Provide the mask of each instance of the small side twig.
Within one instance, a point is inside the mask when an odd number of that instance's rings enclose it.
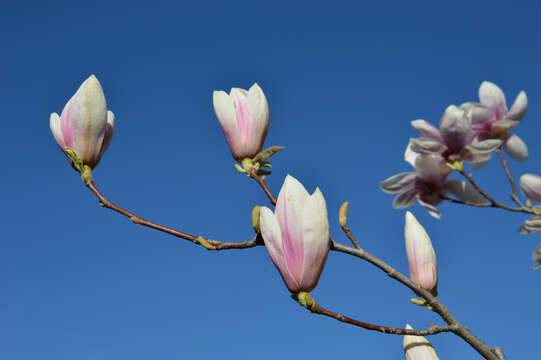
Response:
[[[129,218],[134,223],[173,235],[173,236],[187,240],[204,247],[208,250],[244,249],[264,244],[259,233],[253,239],[242,242],[224,242],[193,235],[158,224],[140,217],[133,213],[118,206],[106,199],[104,195],[97,188],[93,180],[84,183],[98,199],[103,207],[105,207],[117,212]]]
[[[349,206],[349,202],[345,201],[347,202],[344,202],[340,209],[339,214],[339,222],[343,231],[348,238],[349,238],[352,243],[357,249],[361,249],[361,247],[347,225],[347,214]]]
[[[489,201],[489,204],[484,204],[481,206],[478,204],[472,205],[472,203],[463,201],[455,200],[447,200],[449,201],[466,205],[479,207],[492,207],[504,209],[513,212],[519,212],[531,214],[535,214],[533,209],[529,209],[525,207],[512,207],[501,203],[497,201],[487,193],[479,187],[473,179],[472,175],[467,173],[463,168],[457,168],[456,171],[457,171],[468,180],[468,181],[479,193]]]
[[[313,313],[333,318],[339,321],[363,328],[367,330],[380,332],[385,334],[422,336],[433,335],[445,332],[452,332],[456,330],[456,327],[452,326],[443,326],[431,325],[425,330],[419,330],[398,328],[372,324],[357,320],[331,311],[324,308],[320,305],[311,297],[309,293],[301,293],[291,296],[302,306],[306,308]]]
[[[504,158],[500,147],[496,151],[501,162],[512,189],[511,199],[519,206],[522,208],[526,207],[522,204],[522,203],[518,197],[517,187],[508,167],[507,162]]]
[[[276,205],[277,200],[276,199],[269,189],[264,179],[263,179],[257,174],[257,170],[253,168],[249,170],[249,177],[253,178],[260,186],[263,190],[267,196],[269,200],[272,205]]]

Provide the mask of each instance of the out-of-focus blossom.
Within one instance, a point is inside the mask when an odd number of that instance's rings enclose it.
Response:
[[[528,234],[532,233],[539,232],[541,231],[541,216],[535,215],[528,219],[521,225],[519,229],[519,233],[524,234]]]
[[[405,225],[404,232],[406,248],[410,277],[412,280],[434,295],[437,295],[437,286],[438,280],[436,255],[429,237],[422,225],[417,220],[411,212],[407,211],[405,218]]]
[[[472,103],[466,103],[458,107],[452,104],[446,109],[440,121],[440,128],[438,129],[424,120],[414,120],[411,124],[422,137],[410,139],[406,152],[406,156],[415,156],[411,154],[439,154],[450,163],[463,160],[472,164],[473,168],[479,168],[485,164],[491,157],[491,152],[498,148],[501,144],[501,140],[495,139],[487,139],[479,142],[476,138],[476,132],[472,130],[472,121],[478,122],[489,117],[490,111],[483,107]]]
[[[523,174],[520,179],[520,187],[524,195],[529,199],[536,202],[541,203],[541,177],[533,174]]]
[[[393,203],[393,207],[399,209],[408,207],[417,202],[427,210],[433,217],[440,218],[441,214],[436,207],[443,201],[439,195],[445,196],[452,195],[463,201],[482,203],[487,200],[468,183],[464,181],[454,180],[447,180],[451,170],[446,164],[447,162],[440,154],[421,154],[415,153],[413,157],[406,154],[406,160],[415,167],[415,172],[404,172],[393,176],[383,181],[380,185],[380,189],[385,192],[391,194],[398,194]]]
[[[223,91],[213,91],[213,98],[214,109],[234,158],[239,161],[245,158],[251,158],[258,154],[261,150],[266,136],[269,124],[269,111],[266,98],[261,88],[255,83],[248,91],[238,88],[232,88],[229,95]]]
[[[478,134],[479,140],[494,139],[502,139],[504,149],[509,156],[518,161],[525,161],[528,157],[528,152],[526,144],[515,134],[508,133],[508,130],[518,125],[526,113],[528,105],[527,97],[525,92],[521,91],[518,95],[510,110],[507,110],[506,99],[501,89],[496,85],[488,81],[484,81],[479,88],[479,93],[480,103],[485,107],[490,110],[490,117],[473,119],[472,127]]]
[[[533,268],[535,269],[539,269],[537,268],[541,267],[541,243],[535,250],[532,255],[532,259],[534,260],[534,263]]]
[[[106,100],[101,86],[97,78],[93,75],[86,79],[82,84],[77,91],[65,106],[60,116],[56,113],[50,114],[50,127],[56,141],[60,148],[65,152],[67,147],[71,149],[76,153],[83,163],[93,169],[97,166],[103,154],[110,144],[113,135],[114,127],[114,114],[107,110]]]
[[[276,267],[280,273],[287,287],[292,293],[309,292],[315,288],[325,264],[330,247],[330,238],[328,217],[325,199],[318,187],[311,196],[299,181],[288,174],[280,191],[274,213],[267,207],[260,208],[260,227],[262,236],[270,257]]]
[[[439,359],[433,347],[425,337],[419,336],[405,335],[404,337],[403,344],[405,355],[406,360],[439,360]],[[408,324],[406,324],[406,329],[414,329]]]

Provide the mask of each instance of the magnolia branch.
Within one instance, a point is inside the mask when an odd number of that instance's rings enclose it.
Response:
[[[451,332],[455,330],[452,326],[443,326],[431,325],[425,330],[404,329],[372,324],[356,320],[352,318],[339,314],[333,312],[324,308],[316,302],[313,299],[309,293],[303,292],[291,296],[292,298],[298,302],[302,306],[314,313],[333,318],[339,321],[363,328],[368,330],[375,331],[387,334],[402,335],[420,335],[422,336],[433,335],[444,332]]]
[[[511,199],[518,205],[522,208],[526,208],[524,206],[518,197],[516,184],[511,174],[506,161],[503,156],[501,149],[502,148],[498,148],[496,151],[510,184],[512,189]]]
[[[242,242],[224,242],[193,235],[177,230],[146,220],[118,206],[106,199],[103,195],[97,188],[92,179],[86,183],[86,186],[94,193],[99,200],[101,206],[108,208],[121,214],[129,218],[133,223],[148,227],[192,242],[202,246],[209,250],[241,249],[248,248],[263,244],[263,240],[259,234],[250,240]]]
[[[432,335],[444,332],[453,332],[462,338],[474,348],[481,355],[490,360],[501,360],[498,351],[488,346],[475,336],[454,317],[445,306],[427,291],[386,263],[360,248],[352,233],[346,224],[347,212],[347,206],[343,206],[340,212],[340,223],[346,235],[352,242],[356,248],[346,246],[331,240],[331,250],[348,254],[365,260],[379,268],[391,277],[408,287],[417,295],[426,301],[426,305],[439,314],[449,326],[440,326],[432,325],[425,330],[415,330],[376,325],[359,321],[343,315],[338,314],[324,308],[310,298],[310,306],[303,305],[312,312],[322,315],[369,330],[398,335],[415,335],[419,336]],[[146,220],[118,206],[106,199],[96,186],[92,179],[84,183],[99,200],[101,205],[130,218],[132,222],[181,238],[202,246],[209,250],[244,249],[263,245],[263,241],[259,233],[252,240],[241,242],[224,242],[193,235]],[[263,180],[255,173],[250,172],[250,177],[254,178],[265,192],[272,204],[276,204],[276,200]]]
[[[493,360],[499,360],[503,359],[498,354],[502,351],[497,348],[491,348],[474,335],[471,331],[460,323],[440,301],[429,292],[389,265],[362,249],[355,249],[338,243],[333,240],[331,249],[335,251],[344,253],[358,257],[374,265],[387,274],[387,275],[403,284],[409,288],[418,296],[424,299],[427,305],[434,311],[439,314],[442,319],[451,327],[452,332],[459,336],[469,344],[481,355],[486,359]]]
[[[518,198],[516,191],[516,186],[511,176],[505,161],[501,155],[499,148],[498,153],[499,155],[509,180],[513,189],[512,199],[520,205],[520,207],[512,207],[504,204],[497,201],[485,191],[481,189],[477,183],[473,180],[473,176],[469,174],[461,167],[453,168],[467,179],[470,184],[489,202],[487,203],[478,203],[450,198],[439,193],[439,197],[444,200],[454,203],[476,207],[488,207],[499,208],[513,212],[518,212],[536,215],[536,213],[533,208],[524,207]]]
[[[263,190],[267,196],[272,205],[276,205],[276,199],[271,192],[266,184],[265,180],[258,175],[256,169],[252,168],[249,172],[249,177],[253,178],[260,186]]]

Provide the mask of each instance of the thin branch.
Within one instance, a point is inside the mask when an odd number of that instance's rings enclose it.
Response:
[[[260,186],[264,191],[272,205],[276,205],[276,199],[271,192],[266,184],[265,180],[260,177],[257,175],[257,171],[253,168],[249,170],[249,176],[255,180]]]
[[[510,183],[512,190],[511,199],[518,205],[522,208],[526,207],[522,204],[522,203],[518,197],[516,184],[511,174],[506,161],[503,156],[501,149],[502,148],[498,148],[496,151],[500,160],[502,164],[507,177]]]
[[[243,249],[264,244],[259,234],[250,240],[242,242],[223,242],[189,234],[184,232],[167,227],[142,218],[129,211],[122,208],[107,200],[104,196],[98,189],[92,180],[86,183],[86,185],[96,196],[102,206],[117,212],[129,218],[134,223],[167,233],[176,237],[181,238],[202,246],[209,250]]]
[[[422,336],[433,335],[445,332],[452,332],[456,331],[456,326],[443,326],[431,325],[425,330],[419,330],[398,328],[372,324],[360,321],[354,319],[331,311],[324,308],[311,298],[311,297],[308,293],[304,293],[303,301],[297,300],[301,305],[305,307],[313,313],[322,315],[333,318],[339,321],[363,328],[368,330],[375,331],[387,334],[400,335],[409,335]],[[308,297],[308,301],[306,304],[306,297]]]
[[[454,317],[445,306],[438,301],[434,296],[386,263],[363,250],[353,248],[331,241],[331,250],[348,254],[365,260],[384,271],[392,278],[400,282],[409,288],[420,297],[426,300],[427,305],[440,315],[450,327],[429,327],[425,333],[412,333],[410,334],[430,335],[431,331],[441,332],[450,331],[458,335],[468,343],[480,354],[489,360],[501,360],[498,350],[491,348],[475,336]],[[244,249],[264,245],[260,234],[248,241],[242,242],[223,242],[189,234],[146,220],[116,205],[105,198],[97,188],[92,180],[84,183],[96,196],[99,200],[101,205],[130,218],[132,222],[185,239],[211,250]],[[380,326],[362,322],[327,310],[314,302],[313,312],[323,315],[332,317],[338,320],[362,327],[370,330],[393,334],[404,334],[411,330]],[[276,204],[276,200],[262,179],[257,174],[251,175],[260,185],[267,195],[272,204]]]
[[[454,329],[452,331],[473,347],[479,354],[489,360],[501,360],[495,349],[490,347],[478,338],[467,328],[458,321],[443,304],[438,301],[432,294],[389,265],[362,249],[355,249],[338,243],[333,241],[330,249],[358,257],[370,263],[386,273],[392,278],[400,282],[412,290],[415,294],[424,299],[431,308],[449,325]]]
[[[516,208],[518,207],[511,207],[501,203],[497,201],[493,198],[487,193],[479,187],[473,179],[472,175],[465,172],[464,168],[458,168],[457,171],[468,180],[471,185],[484,197],[489,201],[489,205],[483,205],[480,207],[492,207],[504,209],[513,212],[520,212],[530,214],[535,214],[534,210],[524,207]],[[479,207],[479,204],[473,205],[469,202],[459,201],[455,200],[450,202],[458,203],[466,205],[475,206]]]
[[[360,249],[361,249],[361,247],[347,225],[347,215],[349,207],[349,202],[345,201],[347,202],[344,202],[339,211],[339,222],[343,231],[350,241],[351,241],[355,248]]]
[[[448,202],[459,204],[476,207],[498,207],[491,203],[479,203],[450,198],[444,195],[440,194],[439,193],[438,197],[443,200],[450,201]]]

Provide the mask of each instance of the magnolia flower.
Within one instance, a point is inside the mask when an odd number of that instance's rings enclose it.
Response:
[[[439,360],[439,359],[433,347],[425,337],[419,336],[405,335],[404,337],[403,344],[405,355],[406,360]],[[414,329],[408,324],[406,324],[406,329]]]
[[[60,148],[64,151],[68,148],[73,149],[83,163],[93,169],[97,166],[103,154],[110,144],[113,134],[115,117],[113,113],[107,110],[106,100],[101,86],[97,78],[92,74],[88,79],[84,81],[72,98],[68,101],[59,117],[57,113],[50,114],[50,127],[56,141]]]
[[[406,248],[410,277],[412,280],[434,295],[437,295],[437,264],[435,252],[430,239],[424,228],[417,220],[411,212],[407,211],[405,219],[405,226],[404,231]]]
[[[490,159],[492,151],[498,148],[501,144],[501,140],[495,139],[488,139],[480,142],[476,138],[476,134],[471,127],[472,121],[482,119],[486,119],[490,113],[486,108],[471,103],[465,103],[459,107],[451,105],[446,109],[440,121],[440,126],[439,130],[429,123],[424,120],[416,120],[411,123],[421,136],[421,138],[410,139],[406,152],[406,156],[416,156],[411,153],[424,154],[437,153],[449,162],[459,161],[463,160],[472,164],[473,168],[480,168]]]
[[[318,187],[311,196],[299,181],[288,175],[285,180],[280,191],[274,214],[268,207],[262,207],[260,211],[260,228],[269,256],[280,273],[287,287],[292,293],[309,292],[316,287],[330,248],[330,238],[328,217],[325,199]]]
[[[261,88],[255,83],[248,91],[238,88],[232,88],[229,95],[223,91],[213,91],[213,97],[214,109],[219,121],[234,158],[239,161],[245,158],[251,158],[258,154],[261,150],[266,136],[269,124],[269,111],[267,101]]]
[[[526,93],[522,90],[518,95],[509,112],[506,105],[506,99],[501,89],[496,85],[488,81],[484,81],[479,88],[479,96],[481,104],[491,111],[490,116],[484,119],[477,119],[472,123],[472,127],[478,134],[480,140],[491,139],[503,139],[503,147],[509,156],[518,161],[525,161],[528,157],[528,152],[526,144],[515,134],[508,133],[508,130],[518,125],[526,113],[528,104]]]
[[[436,207],[443,201],[439,195],[447,196],[452,195],[461,200],[479,203],[487,201],[472,185],[464,181],[454,180],[446,180],[451,170],[446,164],[446,160],[438,154],[415,154],[415,156],[406,156],[406,159],[415,167],[415,172],[404,172],[393,176],[383,181],[380,185],[380,189],[386,193],[393,194],[398,194],[393,203],[393,207],[397,209],[406,208],[417,202],[427,210],[433,217],[440,218],[441,214]]]

